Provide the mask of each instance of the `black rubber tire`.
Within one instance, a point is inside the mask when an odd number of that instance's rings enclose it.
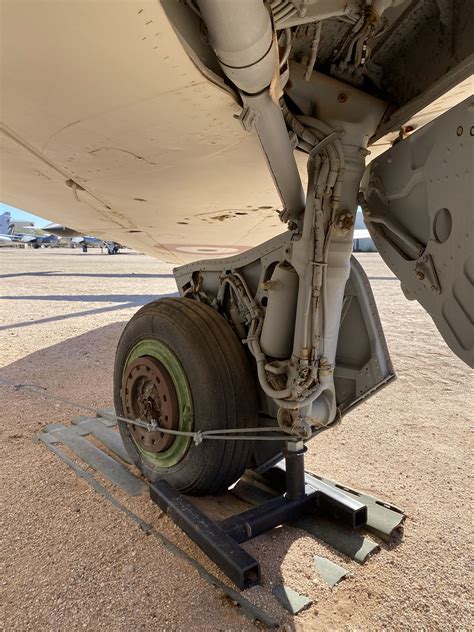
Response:
[[[156,339],[167,345],[179,360],[187,377],[192,396],[194,417],[192,430],[207,430],[219,428],[235,428],[256,427],[258,418],[256,390],[249,361],[241,343],[230,326],[219,313],[207,305],[185,298],[165,298],[147,304],[136,313],[125,327],[117,347],[114,371],[114,401],[117,414],[123,415],[123,411],[120,391],[125,362],[131,350],[141,339]],[[186,494],[195,495],[215,494],[226,489],[242,475],[250,460],[254,445],[253,441],[238,441],[204,440],[198,447],[192,442],[182,461],[168,468],[158,467],[140,454],[125,422],[119,422],[119,429],[128,453],[136,465],[151,483],[164,478],[178,490]]]

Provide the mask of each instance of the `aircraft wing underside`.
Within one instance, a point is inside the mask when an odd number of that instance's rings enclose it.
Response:
[[[183,262],[202,256],[233,255],[285,230],[276,212],[281,206],[256,136],[244,130],[238,118],[242,109],[228,85],[208,72],[207,78],[183,46],[183,35],[178,37],[160,2],[39,3],[3,1],[2,75],[1,198],[4,202],[30,211],[83,233],[115,240],[165,260]],[[431,106],[421,99],[426,120],[452,104],[441,99]],[[451,100],[459,101],[471,87],[468,81],[450,92]],[[388,127],[385,136],[377,139],[373,154],[387,149],[390,136]],[[304,180],[306,156],[298,153],[297,160]],[[407,109],[406,118],[416,115]],[[443,96],[432,91],[431,98]]]

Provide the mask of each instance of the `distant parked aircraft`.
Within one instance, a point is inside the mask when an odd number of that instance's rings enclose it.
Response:
[[[43,246],[48,247],[54,247],[58,245],[60,238],[54,235],[49,234],[19,233],[11,233],[11,237],[14,242],[18,242],[26,244],[31,246],[36,249],[37,249]]]
[[[12,219],[10,212],[7,211],[0,215],[0,245],[11,245],[17,243],[22,243],[30,245],[35,248],[39,248],[42,246],[48,246],[52,247],[57,245],[60,239],[59,237],[41,231],[40,235],[32,222],[16,221]],[[19,228],[24,230],[17,232]]]
[[[11,245],[12,241],[11,235],[9,233],[10,228],[11,214],[8,212],[4,212],[0,217],[0,246],[4,246]]]
[[[119,250],[122,246],[116,242],[103,240],[92,236],[82,234],[66,226],[59,224],[51,223],[44,227],[46,231],[66,240],[70,240],[71,247],[82,246],[83,252],[87,252],[88,247],[101,247],[106,246],[108,254],[117,254]]]
[[[103,247],[104,243],[103,241],[97,238],[90,236],[77,236],[79,237],[74,237],[70,239],[70,244],[73,249],[77,246],[81,246],[84,252],[87,252],[88,247]]]
[[[0,215],[0,235],[7,235],[9,230],[11,220],[11,216],[10,212],[7,211]]]
[[[11,245],[12,241],[11,237],[5,234],[0,234],[0,247],[3,246]]]

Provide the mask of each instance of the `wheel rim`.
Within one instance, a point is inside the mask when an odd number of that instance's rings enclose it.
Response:
[[[121,398],[125,416],[130,419],[141,419],[145,421],[156,420],[161,427],[184,431],[191,431],[193,424],[193,410],[191,393],[185,373],[175,354],[162,342],[150,339],[141,341],[135,345],[126,360],[122,376]],[[188,451],[191,441],[191,437],[175,436],[154,431],[147,431],[138,426],[129,425],[129,430],[137,449],[146,460],[159,467],[170,467],[180,462]]]
[[[130,419],[139,419],[143,421],[156,421],[160,427],[174,430],[178,430],[179,414],[176,391],[170,375],[161,362],[150,356],[142,356],[128,364],[123,376],[122,393],[122,401],[125,414]],[[147,431],[139,426],[131,425],[130,431],[136,443],[145,450],[156,453],[163,452],[170,447],[175,438],[173,435],[160,432]]]

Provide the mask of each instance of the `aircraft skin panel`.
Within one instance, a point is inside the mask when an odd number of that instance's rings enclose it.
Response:
[[[2,4],[3,20],[10,27],[4,30],[2,68],[2,122],[8,133],[2,135],[2,179],[0,195],[1,200],[88,234],[106,237],[170,261],[184,262],[202,254],[201,248],[209,247],[207,254],[233,254],[284,231],[274,208],[280,203],[255,135],[246,132],[232,115],[241,112],[231,95],[202,76],[183,49],[158,2],[19,2],[8,0]],[[86,189],[75,192],[64,184],[69,177]]]
[[[162,259],[180,264],[204,256],[229,256],[256,245],[284,231],[275,210],[281,204],[255,134],[245,132],[236,117],[242,111],[230,93],[207,80],[188,57],[158,1],[145,0],[79,2],[23,0],[1,0],[1,18],[4,24],[0,65],[2,90],[1,117],[5,132],[0,135],[1,167],[0,200],[77,230],[122,243]],[[394,134],[378,139],[372,156],[386,149]],[[304,185],[306,155],[296,153]],[[73,190],[64,183],[71,178],[86,190]]]

